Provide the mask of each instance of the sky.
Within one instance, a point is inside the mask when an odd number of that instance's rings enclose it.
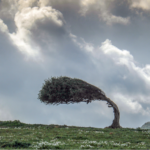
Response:
[[[55,77],[66,76],[72,78],[77,78],[94,85],[101,89],[111,100],[117,104],[120,112],[120,125],[124,128],[137,128],[150,121],[150,58],[149,39],[150,32],[149,28],[150,24],[150,0],[109,0],[105,1],[101,0],[0,0],[0,121],[19,120],[24,123],[33,124],[52,124],[72,126],[103,128],[111,125],[114,118],[113,108],[109,108],[106,101],[95,100],[88,104],[84,102],[71,104],[49,105],[40,102],[38,98],[38,94],[46,80]]]

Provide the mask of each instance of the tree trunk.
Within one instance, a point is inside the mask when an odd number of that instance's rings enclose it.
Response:
[[[106,128],[114,128],[112,129],[118,128],[122,128],[120,125],[119,121],[120,117],[120,113],[118,108],[116,104],[108,98],[106,96],[105,100],[109,103],[106,103],[110,105],[107,107],[113,107],[114,111],[114,118],[113,122],[111,126],[105,127]]]

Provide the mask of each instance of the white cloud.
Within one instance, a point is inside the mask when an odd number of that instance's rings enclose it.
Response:
[[[10,34],[10,36],[15,44],[17,45],[21,52],[22,52],[27,55],[27,59],[29,59],[30,56],[34,58],[36,61],[36,57],[42,61],[44,61],[43,60],[41,56],[39,44],[34,41],[33,42],[33,38],[34,32],[33,34],[32,30],[37,30],[37,34],[40,30],[42,30],[39,25],[39,23],[44,24],[50,23],[49,24],[49,26],[53,24],[53,26],[62,27],[63,25],[63,20],[62,22],[63,16],[60,12],[56,10],[51,7],[44,7],[40,8],[36,7],[31,8],[30,7],[22,9],[22,11],[17,12],[14,19],[17,27],[17,32],[15,33]],[[41,34],[37,35],[40,36],[40,35]]]
[[[8,33],[8,28],[6,24],[4,24],[3,20],[0,19],[0,31],[3,32]]]
[[[62,18],[63,17],[61,13],[58,11],[57,11],[51,7],[50,6],[48,7],[44,7],[40,8],[36,7],[31,8],[29,7],[24,9],[20,12],[17,13],[15,17],[16,27],[17,25],[18,29],[24,28],[29,29],[30,29],[34,26],[36,25],[36,21],[38,21],[38,20],[42,22],[46,21],[44,20],[49,20],[54,23],[55,23],[56,26],[62,26],[63,24],[62,20],[59,18]]]
[[[102,47],[101,45],[100,49],[118,64],[125,64],[129,66],[128,62],[129,63],[135,61],[133,60],[133,56],[131,55],[129,51],[125,50],[121,50],[114,46],[109,39],[107,39],[102,43]]]
[[[53,28],[62,28],[64,24],[64,21],[62,13],[54,9],[50,6],[44,7],[45,6],[37,7],[33,7],[37,5],[39,5],[40,1],[32,0],[27,0],[29,1],[23,0],[17,0],[7,1],[7,2],[2,0],[2,2],[1,2],[3,6],[1,10],[0,11],[4,13],[4,14],[8,13],[7,16],[11,14],[11,16],[15,22],[16,27],[17,27],[15,32],[9,34],[9,35],[13,42],[18,48],[26,57],[25,60],[33,59],[36,61],[43,61],[43,59],[39,42],[34,40],[34,37],[37,37],[37,35],[33,35],[36,34],[39,36],[41,36],[41,41],[46,40],[43,36],[47,36],[48,44],[50,44],[49,36],[51,36],[51,38],[53,38],[53,34],[52,37],[49,33],[49,31],[46,31],[43,35],[45,29],[48,30],[48,26],[49,26],[49,30],[53,31]],[[5,32],[9,33],[7,25],[1,20],[0,21],[0,31]],[[5,10],[9,10],[9,14],[7,11]],[[46,5],[46,0],[45,2],[43,1]]]
[[[149,116],[150,112],[150,110],[144,109],[143,108],[141,103],[139,102],[143,101],[144,102],[145,100],[145,103],[149,104],[148,100],[147,102],[148,98],[149,97],[142,95],[142,96],[139,94],[136,95],[131,97],[132,96],[124,95],[121,93],[115,93],[114,95],[114,99],[116,99],[118,105],[120,106],[119,109],[128,113],[129,114],[135,114],[142,113],[142,115],[146,115]],[[128,111],[125,109],[129,108],[131,109],[128,109]]]
[[[130,7],[133,8],[137,8],[145,10],[148,10],[149,12],[150,8],[150,0],[129,0],[129,1],[131,5]]]
[[[13,33],[14,34],[10,34],[10,36],[14,43],[22,53],[26,56],[25,60],[27,61],[31,58],[35,60],[33,61],[43,61],[43,60],[40,55],[41,55],[40,52],[40,51],[39,47],[34,46],[34,47],[27,42],[26,43],[26,38],[28,37],[21,38],[19,38],[23,36],[21,34],[23,33],[18,33],[17,35]],[[25,32],[24,30],[24,32],[23,35]]]
[[[130,20],[130,17],[125,18],[118,16],[116,16],[110,13],[106,12],[107,13],[103,13],[99,15],[100,17],[100,19],[101,17],[103,21],[107,23],[107,25],[112,25],[110,24],[118,23],[126,25],[129,24]]]
[[[51,4],[50,2],[52,1],[48,0],[39,0],[38,5],[39,7],[43,7]]]
[[[85,0],[81,1],[81,4],[85,6],[88,6],[95,3],[97,1],[95,0]]]
[[[75,44],[77,44],[80,48],[81,49],[85,51],[87,51],[92,52],[94,49],[93,45],[91,43],[87,43],[83,38],[80,38],[81,43],[80,41],[79,43],[79,40],[75,34],[74,36],[71,32],[70,34],[70,37]]]
[[[143,68],[141,68],[137,66],[136,65],[137,62],[135,61],[133,57],[130,53],[129,51],[125,50],[121,50],[116,47],[112,45],[111,41],[107,39],[105,42],[103,42],[101,47],[100,48],[103,52],[108,55],[110,59],[114,59],[112,60],[116,63],[114,64],[120,65],[124,65],[131,71],[137,72],[135,73],[141,77],[139,78],[142,78],[145,83],[150,85],[150,65],[147,65]]]
[[[79,2],[81,3],[80,4],[82,7],[80,12],[82,16],[85,16],[87,12],[89,9],[90,5],[91,5],[95,4],[96,0],[83,0]]]
[[[24,8],[33,7],[37,4],[38,1],[36,0],[19,0],[18,3],[18,8],[20,11],[24,9]]]
[[[128,69],[128,73],[125,73],[122,69],[123,76],[123,80],[127,80],[124,82],[128,83],[129,81],[129,86],[135,83],[140,87],[136,87],[137,89],[141,87],[141,89],[143,88],[144,90],[148,92],[150,89],[150,65],[147,65],[143,68],[139,67],[136,65],[137,63],[132,56],[129,51],[125,50],[121,50],[113,45],[112,45],[111,41],[107,39],[107,40],[103,42],[99,50],[103,51],[104,54],[110,59],[114,61],[115,66],[113,67],[116,72],[116,73],[114,76],[114,77],[111,75],[112,78],[118,78],[117,76],[118,69],[117,65],[124,67],[124,66]],[[141,113],[141,111],[143,115],[147,115],[150,114],[146,111],[148,110],[143,109],[141,102],[147,104],[149,104],[149,99],[148,95],[146,95],[142,94],[142,90],[140,93],[136,93],[135,95],[126,95],[120,90],[121,93],[116,93],[113,95],[114,99],[116,99],[118,104],[118,106],[120,102],[120,106],[126,107],[125,105],[129,105],[127,107],[131,107],[130,108],[128,111],[131,113]],[[123,110],[123,108],[122,107],[119,109]],[[128,87],[127,87],[125,88],[130,88]],[[131,81],[136,81],[134,82]]]

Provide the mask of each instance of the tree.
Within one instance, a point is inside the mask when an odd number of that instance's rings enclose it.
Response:
[[[59,105],[60,104],[66,104],[83,102],[87,102],[87,104],[91,102],[93,100],[98,100],[107,101],[108,107],[113,107],[114,113],[114,119],[112,125],[105,128],[122,128],[120,125],[119,121],[120,117],[120,113],[118,108],[116,104],[110,99],[108,98],[102,90],[97,87],[82,80],[74,78],[74,79],[64,76],[66,77],[63,77],[62,76],[57,78],[53,77],[51,79],[45,80],[45,83],[40,91],[39,90],[38,99],[42,102],[46,104],[46,105],[50,103],[51,104],[55,105],[55,104]]]

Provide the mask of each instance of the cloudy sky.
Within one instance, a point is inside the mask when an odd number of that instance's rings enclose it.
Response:
[[[4,121],[9,120],[20,120],[21,122],[33,124],[56,124],[61,125],[103,128],[112,124],[114,117],[113,108],[109,108],[105,101],[94,101],[88,104],[82,102],[77,104],[72,104],[48,105],[41,103],[38,98],[38,94],[47,79],[53,77],[67,76],[73,78],[78,78],[96,86],[105,92],[106,96],[116,103],[120,111],[120,125],[125,128],[135,128],[140,127],[146,122],[150,122],[150,50],[149,46],[150,40],[150,0],[83,0],[0,0],[0,120]]]

